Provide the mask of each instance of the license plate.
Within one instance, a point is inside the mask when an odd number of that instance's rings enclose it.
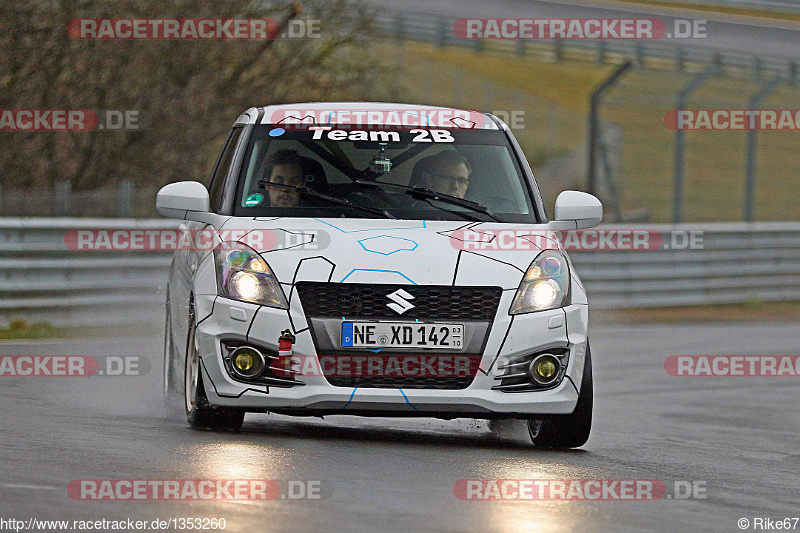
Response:
[[[462,349],[463,345],[463,338],[464,328],[463,324],[436,324],[384,322],[342,322],[341,347],[368,348],[391,348],[395,347],[420,348]]]

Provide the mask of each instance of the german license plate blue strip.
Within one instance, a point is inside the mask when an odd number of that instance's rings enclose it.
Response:
[[[342,336],[341,343],[343,347],[353,347],[353,322],[342,322]]]

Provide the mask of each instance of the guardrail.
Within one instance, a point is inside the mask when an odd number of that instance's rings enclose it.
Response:
[[[466,40],[457,38],[452,29],[457,18],[424,14],[381,11],[376,18],[376,26],[385,34],[399,41],[408,40],[432,43],[439,47],[452,46],[471,48],[478,52],[486,51],[501,54],[561,61],[567,53],[580,54],[584,59],[595,60],[599,63],[622,63],[627,59],[633,59],[638,66],[669,69],[678,71],[689,70],[689,65],[696,64],[702,65],[714,62],[720,66],[721,72],[738,77],[752,77],[758,80],[767,72],[780,73],[793,83],[797,83],[800,70],[797,58],[785,56],[764,56],[705,47],[697,44],[681,44],[673,42],[631,40]]]
[[[46,322],[56,326],[97,326],[153,323],[161,319],[167,275],[172,252],[91,252],[70,250],[65,243],[66,232],[73,229],[173,229],[179,222],[167,219],[153,220],[73,218],[0,218],[0,325],[6,325],[13,320],[23,320],[29,323]]]
[[[571,251],[570,256],[588,292],[591,304],[596,308],[653,307],[758,301],[800,300],[800,223],[638,225],[634,228],[662,235],[666,246],[653,251]],[[91,252],[70,250],[65,243],[65,233],[72,229],[174,229],[178,221],[166,220],[36,218],[0,219],[0,326],[18,318],[30,323],[45,322],[58,326],[153,324],[162,320],[164,292],[172,252]],[[605,225],[600,228],[607,231],[632,229],[630,225]]]

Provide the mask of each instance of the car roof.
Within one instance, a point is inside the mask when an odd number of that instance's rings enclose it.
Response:
[[[504,123],[491,114],[477,111],[445,107],[379,102],[315,102],[276,105],[250,108],[238,117],[235,124],[275,124],[292,123],[345,124],[353,126],[410,126],[496,130],[508,128]]]

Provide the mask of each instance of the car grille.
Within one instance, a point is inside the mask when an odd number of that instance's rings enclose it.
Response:
[[[376,377],[338,377],[325,376],[327,381],[332,385],[342,387],[385,388],[426,389],[449,390],[465,389],[470,386],[474,379],[474,376],[464,377],[388,377],[384,376]]]
[[[485,320],[490,321],[494,319],[502,292],[501,287],[471,287],[416,285],[387,285],[307,282],[297,282],[296,287],[305,313],[308,318],[342,317],[368,319],[400,319],[465,320]],[[401,288],[415,298],[409,302],[414,306],[401,315],[386,305],[392,302],[386,296]]]
[[[323,318],[375,320],[465,320],[490,322],[494,320],[502,293],[501,287],[470,287],[406,285],[298,282],[295,286],[307,318]],[[324,375],[331,385],[343,387],[388,388],[457,390],[469,387],[474,380],[474,374],[469,376],[358,376]],[[408,302],[414,305],[404,313],[399,314],[386,305],[393,302],[386,296],[401,288],[414,297]]]

